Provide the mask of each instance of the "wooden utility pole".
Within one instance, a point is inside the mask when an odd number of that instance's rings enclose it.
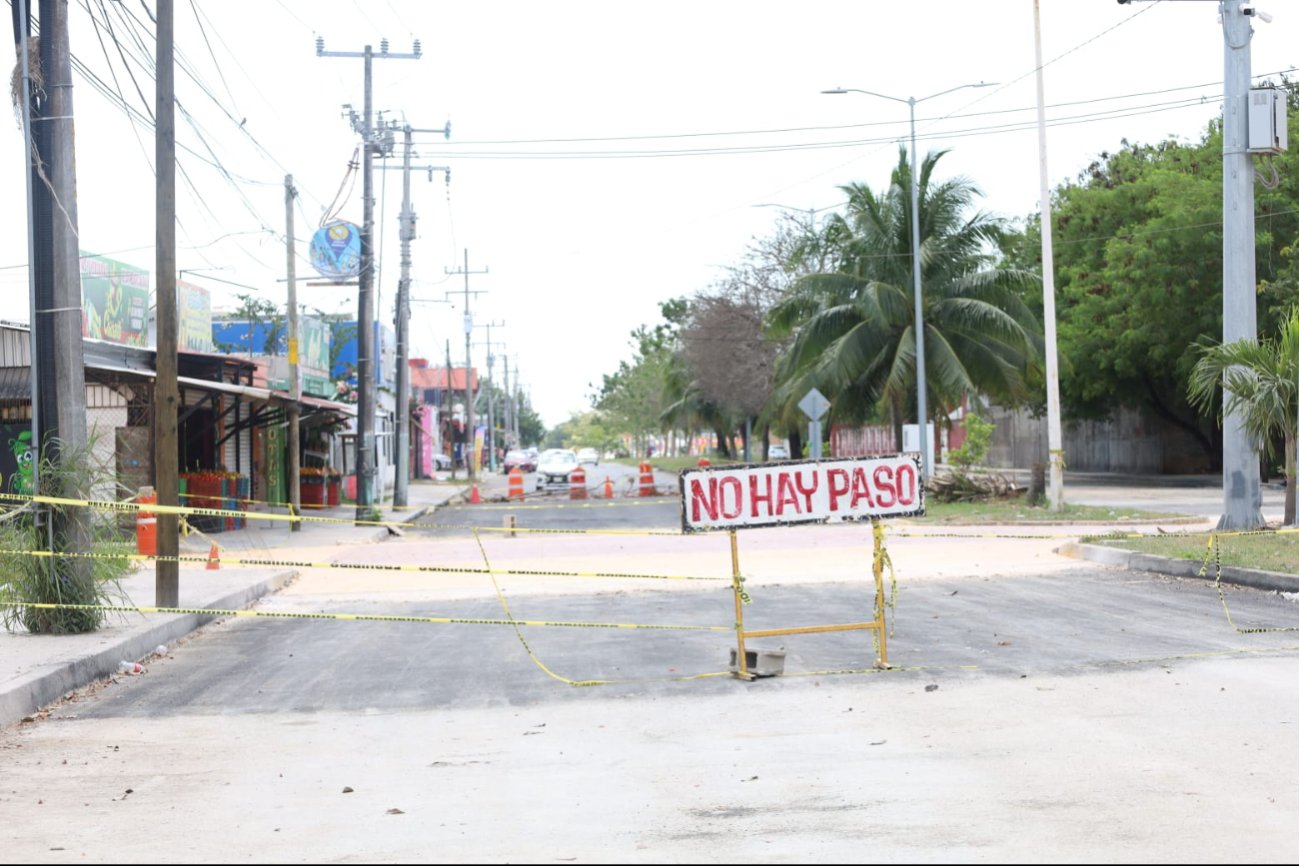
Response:
[[[478,271],[470,271],[468,261],[467,247],[464,251],[464,267],[454,270],[443,269],[445,273],[452,275],[463,274],[465,278],[463,323],[465,336],[466,378],[465,388],[466,396],[466,455],[467,478],[472,482],[477,478],[477,469],[473,446],[475,441],[474,418],[474,398],[472,374],[471,337],[473,326],[469,306],[469,274],[488,274],[488,267]],[[473,295],[482,294],[482,291],[474,291]]]
[[[178,430],[179,408],[177,341],[178,318],[176,301],[174,63],[174,0],[159,0],[157,7],[156,109],[156,374],[153,406],[155,487],[159,505],[178,506]],[[179,551],[178,519],[174,513],[158,513],[157,518],[157,559],[155,563],[156,606],[179,607],[178,555]]]
[[[359,131],[362,137],[363,163],[363,217],[358,295],[357,371],[358,390],[356,447],[357,497],[356,522],[368,522],[374,518],[374,486],[376,473],[374,369],[375,353],[373,299],[374,269],[373,236],[373,154],[384,145],[375,135],[372,123],[372,59],[376,56],[369,44],[360,52],[325,51],[323,37],[316,37],[317,56],[326,57],[362,57],[364,61],[364,109]],[[378,57],[385,59],[417,59],[421,56],[420,41],[415,39],[412,54],[389,53],[387,40],[382,38]]]
[[[292,175],[285,176],[286,236],[286,264],[289,398],[286,411],[288,425],[287,440],[287,483],[291,510],[294,515],[301,515],[300,480],[300,422],[299,333],[298,310],[296,295],[296,266],[293,204],[296,196]],[[290,531],[300,531],[302,527],[299,520],[291,520]]]

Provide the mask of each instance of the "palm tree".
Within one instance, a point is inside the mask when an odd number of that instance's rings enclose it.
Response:
[[[1201,341],[1198,347],[1199,357],[1191,373],[1188,390],[1192,404],[1205,411],[1212,406],[1220,386],[1224,392],[1221,413],[1241,417],[1245,430],[1260,451],[1270,459],[1274,454],[1274,439],[1279,433],[1284,438],[1284,473],[1286,480],[1283,523],[1294,526],[1296,514],[1296,444],[1299,431],[1299,308],[1292,308],[1287,319],[1282,323],[1278,341],[1241,339],[1223,345]]]
[[[846,213],[828,219],[820,242],[838,247],[835,272],[811,274],[796,280],[790,293],[773,309],[769,322],[776,337],[794,335],[789,351],[781,358],[777,396],[781,402],[796,401],[812,386],[831,398],[837,419],[862,421],[881,414],[890,417],[898,449],[906,407],[914,404],[916,378],[909,165],[905,148],[901,148],[888,190],[879,195],[860,183],[841,187],[848,197]],[[1005,232],[1004,222],[981,211],[965,216],[979,191],[964,177],[935,184],[933,170],[945,151],[928,153],[922,164],[919,182],[923,320],[925,331],[927,389],[938,399],[927,401],[935,416],[969,393],[981,393],[1012,403],[1027,398],[1026,372],[1041,359],[1039,324],[1023,295],[1040,281],[1031,272],[995,267],[994,251]]]

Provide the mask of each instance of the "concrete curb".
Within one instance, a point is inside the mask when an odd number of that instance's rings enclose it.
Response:
[[[120,660],[134,661],[146,657],[160,644],[168,644],[214,620],[218,615],[177,614],[163,621],[149,621],[125,632],[107,647],[71,660],[60,660],[27,675],[0,692],[0,727],[8,727],[73,691],[116,672]],[[232,592],[202,607],[213,609],[243,609],[260,597],[283,587],[296,575],[297,571],[284,571],[272,575],[252,585]]]
[[[1200,571],[1202,563],[1198,561],[1165,557],[1094,544],[1069,542],[1056,548],[1056,552],[1065,556],[1136,571],[1154,572],[1178,577],[1203,579],[1210,582],[1217,578],[1213,567],[1202,578]],[[1268,591],[1285,592],[1299,592],[1299,576],[1234,566],[1221,566],[1221,582]]]

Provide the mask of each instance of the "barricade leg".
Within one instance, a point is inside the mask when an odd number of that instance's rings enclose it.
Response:
[[[883,526],[877,517],[872,520],[873,540],[873,555],[872,560],[876,594],[875,601],[875,616],[877,627],[879,651],[877,666],[881,668],[888,668],[886,610],[886,604],[883,580]]]
[[[732,566],[733,591],[736,614],[737,658],[736,677],[745,680],[750,680],[754,677],[748,671],[743,618],[743,590],[738,558],[738,542],[735,530],[729,531]]]

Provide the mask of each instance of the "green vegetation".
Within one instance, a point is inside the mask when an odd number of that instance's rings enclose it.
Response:
[[[1030,506],[1022,497],[988,499],[980,501],[941,502],[926,499],[926,516],[917,520],[924,522],[944,524],[1002,524],[1035,523],[1143,521],[1178,519],[1186,516],[1128,508],[1065,504],[1061,511],[1053,511],[1047,507]]]
[[[833,425],[886,424],[900,450],[902,425],[916,422],[917,388],[924,387],[931,422],[944,425],[955,406],[988,404],[1046,412],[1040,219],[1036,211],[1012,220],[977,210],[977,178],[938,176],[960,151],[921,154],[918,177],[926,382],[917,382],[910,196],[911,168],[906,149],[899,149],[898,161],[882,185],[857,180],[838,189],[845,203],[819,220],[783,213],[769,236],[756,239],[717,285],[671,288],[681,294],[661,306],[662,322],[640,326],[632,334],[633,355],[595,389],[592,399],[604,431],[641,455],[648,437],[673,431],[713,434],[720,460],[743,452],[742,437],[789,440],[792,455],[806,454],[807,421],[796,404],[815,385],[831,404],[820,429],[826,437]],[[1209,365],[1193,380],[1211,338],[1222,334],[1221,120],[1214,120],[1196,141],[1119,142],[1051,191],[1061,420],[1105,420],[1122,408],[1139,410],[1200,449],[1177,456],[1179,471],[1208,471],[1222,460],[1221,379]],[[1275,155],[1276,183],[1255,189],[1258,334],[1279,334],[1299,304],[1299,149]],[[1299,410],[1297,361],[1281,345],[1268,370],[1275,382],[1249,395],[1234,381],[1227,390],[1272,419],[1255,430],[1261,456],[1294,452],[1288,426]],[[1299,92],[1284,75],[1289,121],[1299,135]],[[1288,490],[1287,515],[1295,513],[1295,494]]]
[[[1216,557],[1222,565],[1241,567],[1299,575],[1299,534],[1283,532],[1279,533],[1218,534]],[[1092,537],[1084,541],[1155,555],[1201,562],[1207,556],[1210,533],[1196,533],[1155,535],[1133,538]],[[1214,567],[1214,554],[1210,554],[1209,563],[1211,575]]]
[[[125,542],[118,531],[113,513],[97,514],[72,506],[43,506],[41,512],[27,505],[6,513],[0,525],[0,621],[8,631],[21,627],[35,634],[67,634],[93,631],[102,625],[106,617],[104,610],[71,608],[34,608],[24,603],[92,605],[116,603],[122,596],[120,581],[133,567],[126,554],[133,552],[134,544]],[[77,451],[56,440],[47,441],[40,456],[38,479],[40,495],[82,500],[95,499],[94,490],[115,477],[111,470],[94,459],[93,441]],[[96,558],[32,555],[37,551],[88,553],[94,550]]]
[[[1274,442],[1278,437],[1283,440],[1284,474],[1287,480],[1283,523],[1293,524],[1296,510],[1295,461],[1296,438],[1299,428],[1296,407],[1299,396],[1299,309],[1294,309],[1281,325],[1278,339],[1238,340],[1225,344],[1215,344],[1204,341],[1199,348],[1199,359],[1192,371],[1188,388],[1192,403],[1210,411],[1220,390],[1226,391],[1222,401],[1223,413],[1239,415],[1243,420],[1244,427],[1262,453],[1271,459],[1275,454]]]

